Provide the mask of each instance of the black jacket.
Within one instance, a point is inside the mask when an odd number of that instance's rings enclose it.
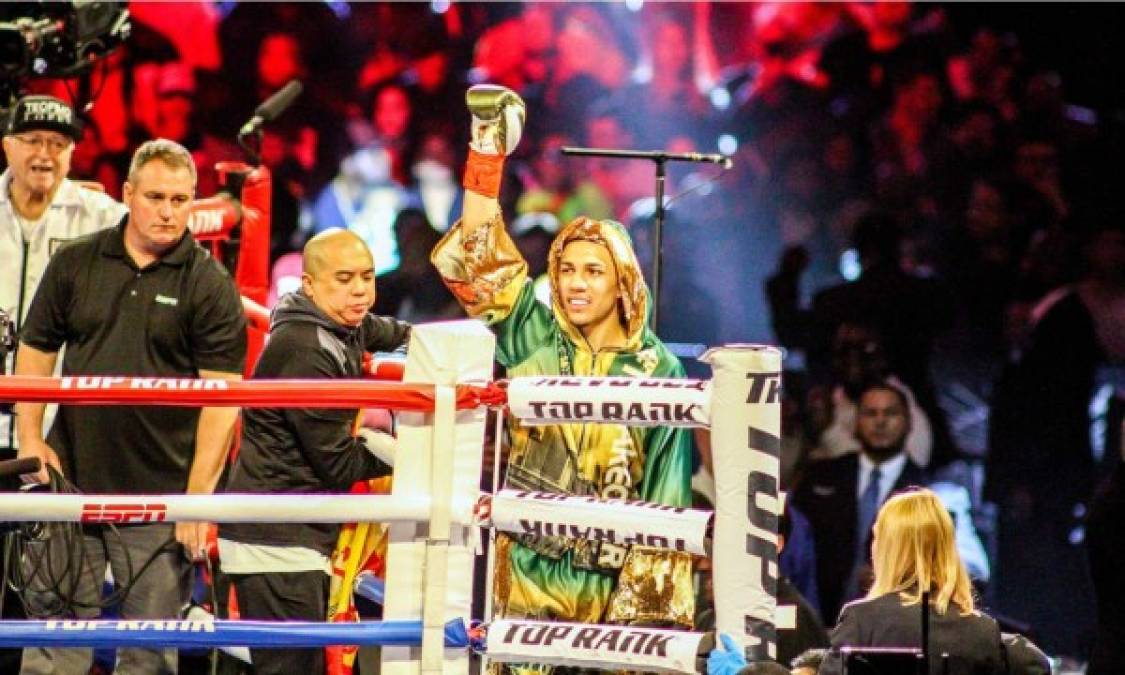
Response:
[[[808,519],[813,533],[815,548],[818,590],[822,617],[827,625],[832,625],[837,618],[839,609],[848,598],[843,597],[847,582],[852,572],[855,554],[858,501],[856,490],[859,468],[859,457],[854,454],[811,463],[794,496],[794,503]],[[926,485],[926,478],[923,470],[908,459],[890,494],[914,486]],[[865,544],[866,550],[870,551],[869,540]]]
[[[930,608],[930,673],[937,675],[944,673],[942,655],[948,654],[950,675],[990,675],[1006,673],[1007,665],[999,628],[995,620],[979,612],[963,616],[952,604],[943,616]],[[873,599],[853,602],[843,608],[839,624],[831,632],[832,647],[880,647],[921,648],[921,609],[918,604],[904,605],[896,592]],[[830,654],[818,671],[821,675],[834,675],[843,671],[838,655]]]
[[[354,482],[389,474],[391,469],[369,451],[363,439],[352,434],[359,409],[288,408],[249,408],[244,410],[241,446],[226,489],[228,493],[340,493],[348,491]],[[270,336],[254,371],[253,379],[291,379],[362,378],[362,355],[366,351],[391,351],[405,344],[411,330],[408,324],[369,314],[358,328],[347,328],[332,321],[301,292],[284,296],[272,314]],[[222,524],[219,536],[230,540],[255,544],[304,546],[329,554],[336,544],[338,524],[298,524]]]
[[[1117,671],[1125,661],[1125,530],[1122,524],[1125,520],[1125,464],[1118,464],[1111,475],[1096,493],[1091,505],[1087,528],[1088,563],[1097,601],[1097,635],[1088,670],[1089,675],[1105,675]]]
[[[827,647],[829,643],[828,634],[815,610],[785,576],[779,576],[777,587],[777,605],[796,605],[796,627],[792,630],[777,630],[777,661],[784,665],[788,665],[798,656],[809,649]]]

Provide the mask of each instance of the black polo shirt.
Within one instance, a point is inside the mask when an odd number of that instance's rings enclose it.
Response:
[[[63,375],[149,376],[174,378],[197,377],[201,369],[241,374],[246,354],[246,326],[238,291],[226,270],[188,234],[163,257],[142,269],[135,264],[124,248],[125,218],[116,228],[104,230],[71,241],[51,257],[21,330],[21,341],[41,351],[56,352],[65,345]],[[199,409],[164,406],[61,406],[47,441],[58,452],[65,474],[85,493],[176,493],[185,491],[194,450]]]

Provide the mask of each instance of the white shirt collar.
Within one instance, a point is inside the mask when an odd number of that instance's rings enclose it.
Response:
[[[907,462],[906,452],[901,452],[878,465],[880,473],[879,498],[879,504],[883,503],[889,495],[890,491],[901,475]],[[865,493],[872,469],[877,465],[865,454],[860,451],[859,456],[859,469],[857,479],[857,498]]]

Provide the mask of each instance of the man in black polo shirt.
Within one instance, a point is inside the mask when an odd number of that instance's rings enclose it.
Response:
[[[186,229],[197,176],[191,156],[181,145],[163,139],[144,143],[134,155],[122,195],[131,213],[116,227],[76,239],[57,252],[48,265],[21,332],[16,374],[46,376],[52,373],[59,349],[66,345],[63,375],[240,379],[246,352],[245,323],[237,290],[224,268],[196,243]],[[17,404],[19,456],[37,456],[86,493],[169,493],[210,494],[216,486],[229,449],[238,409],[135,406],[62,406],[46,441],[40,432],[44,404]],[[126,619],[175,617],[189,598],[189,560],[203,555],[209,523],[160,523],[117,527],[118,537],[98,528],[83,531],[84,556],[78,580],[75,614],[86,619],[98,610],[82,607],[97,602],[107,557],[117,584],[133,584],[120,609]],[[22,673],[86,673],[92,659],[92,650],[28,649],[24,653]],[[118,649],[117,673],[176,673],[176,650]],[[36,592],[29,597],[32,612],[58,611],[58,596]],[[56,585],[41,577],[44,586]]]

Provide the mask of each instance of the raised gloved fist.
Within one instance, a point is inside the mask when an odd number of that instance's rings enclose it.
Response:
[[[527,108],[520,96],[510,89],[497,85],[483,84],[471,87],[466,94],[466,104],[472,116],[471,138],[470,147],[476,152],[489,155],[510,155],[515,149],[521,137]]]

